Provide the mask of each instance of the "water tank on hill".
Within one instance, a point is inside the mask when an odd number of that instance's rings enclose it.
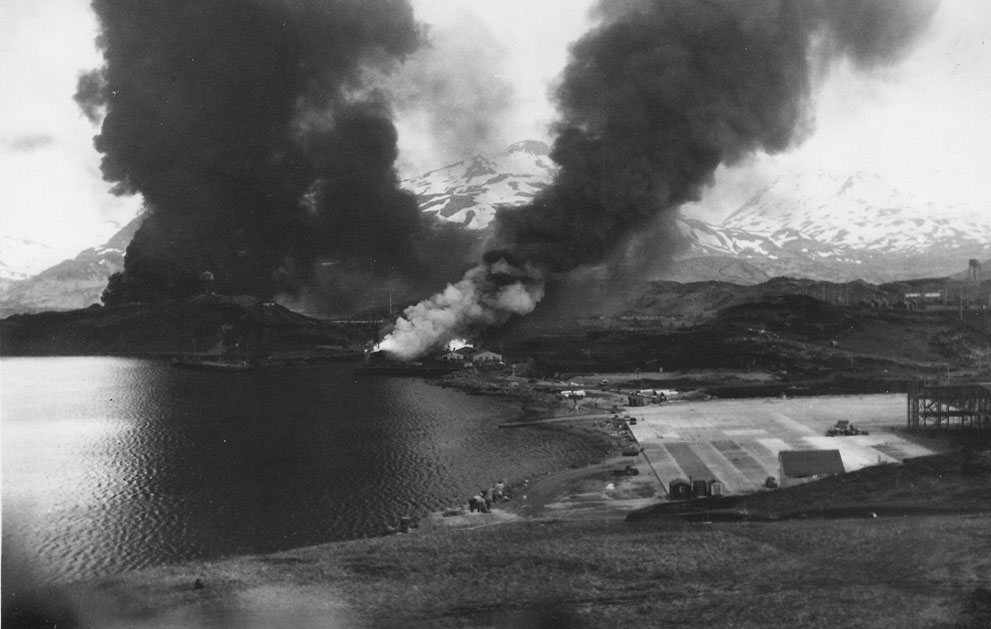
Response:
[[[199,274],[199,280],[202,287],[203,294],[208,295],[213,294],[214,274],[209,271],[204,271]]]

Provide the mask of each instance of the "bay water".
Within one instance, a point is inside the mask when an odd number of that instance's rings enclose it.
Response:
[[[548,429],[498,429],[498,422],[516,418],[520,409],[509,401],[470,395],[419,379],[355,375],[351,364],[257,369],[246,373],[216,373],[173,369],[166,361],[108,357],[4,358],[0,363],[0,437],[2,441],[3,575],[27,573],[44,582],[58,583],[186,560],[265,552],[379,534],[405,514],[416,517],[459,503],[501,478],[519,479],[594,460],[598,446],[578,437]]]

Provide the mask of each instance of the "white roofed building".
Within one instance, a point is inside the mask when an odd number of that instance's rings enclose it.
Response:
[[[500,364],[504,361],[502,355],[491,351],[483,350],[472,354],[471,359],[474,364]]]

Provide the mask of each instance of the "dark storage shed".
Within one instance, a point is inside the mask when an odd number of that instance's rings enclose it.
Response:
[[[672,500],[686,500],[692,498],[692,486],[689,481],[681,478],[678,478],[671,481],[669,485],[669,493]]]
[[[692,496],[698,498],[707,497],[709,494],[709,482],[705,480],[696,480],[698,479],[692,481]]]

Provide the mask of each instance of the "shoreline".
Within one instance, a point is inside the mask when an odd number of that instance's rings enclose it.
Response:
[[[919,541],[936,528],[944,532],[918,561],[924,566],[945,559],[979,576],[981,560],[967,551],[966,541],[984,533],[991,495],[984,476],[976,476],[956,454],[938,455],[913,465],[877,466],[807,485],[762,494],[726,505],[725,514],[717,504],[660,502],[646,495],[614,495],[604,500],[602,486],[615,480],[614,471],[629,458],[607,455],[600,461],[523,480],[509,502],[497,505],[492,513],[424,520],[417,532],[323,543],[269,554],[245,554],[204,561],[189,561],[76,582],[36,593],[46,606],[79,619],[80,626],[141,627],[271,626],[289,621],[295,626],[389,626],[414,625],[465,626],[456,619],[471,617],[483,626],[514,626],[490,621],[562,601],[568,614],[588,606],[611,619],[628,592],[672,590],[648,570],[642,578],[631,567],[643,563],[644,545],[666,544],[659,571],[669,562],[690,567],[680,571],[687,593],[712,590],[712,602],[730,596],[729,609],[781,609],[784,601],[751,595],[742,572],[730,594],[715,574],[699,566],[695,553],[726,555],[730,572],[780,561],[748,540],[755,537],[795,545],[778,568],[793,577],[779,586],[806,602],[824,600],[825,616],[862,613],[877,603],[875,588],[888,587],[883,581],[864,587],[864,594],[842,598],[852,611],[839,611],[828,603],[838,583],[857,575],[818,581],[804,577],[826,558],[836,566],[892,560],[869,548],[877,545],[915,562]],[[951,609],[981,583],[963,576],[964,590],[941,589],[942,607]],[[564,423],[538,427],[592,437],[591,427]],[[651,595],[651,603],[672,614],[671,598]],[[608,581],[583,582],[581,573],[600,570]],[[643,604],[639,603],[619,617],[635,621]],[[991,460],[977,459],[985,476],[991,471]],[[773,515],[786,505],[792,514],[782,518]],[[772,620],[761,626],[792,626],[793,616],[784,625]],[[894,615],[893,627],[906,617]],[[613,436],[599,431],[599,440]]]
[[[547,435],[527,438],[526,442],[554,441],[559,434],[568,436],[560,442],[568,445],[547,448],[545,452],[535,451],[534,455],[524,460],[534,462],[529,465],[513,466],[495,458],[485,466],[486,472],[473,475],[484,482],[494,482],[502,476],[511,481],[508,487],[510,494],[516,499],[523,493],[521,489],[532,483],[564,471],[583,468],[600,463],[609,456],[614,447],[602,432],[558,426],[541,428]],[[404,512],[402,507],[390,517],[370,518],[367,523],[346,537],[324,536],[327,541],[317,540],[308,543],[345,543],[360,539],[374,539],[389,535],[400,516],[411,516],[421,521],[452,506],[466,506],[472,484],[468,483],[460,492],[415,506]],[[475,408],[492,410],[480,413],[488,432],[498,432],[496,426],[502,422],[545,412],[545,409],[530,407],[517,397],[499,397],[486,394],[491,399],[474,401]],[[26,580],[41,585],[64,586],[78,580],[109,578],[128,573],[135,568],[121,572],[91,571],[89,575],[65,576],[58,572],[49,573],[43,567],[26,564],[28,572],[36,572],[35,578],[28,574]],[[159,565],[189,561],[222,561],[234,555],[222,552],[215,555],[197,558],[172,557],[163,559],[167,563],[147,565],[136,570],[153,569]],[[270,551],[257,551],[248,547],[240,553],[284,552],[301,546],[283,546]],[[447,476],[454,477],[464,473],[464,467],[451,467]],[[160,355],[149,360],[167,368],[169,363]],[[420,378],[426,386],[436,386],[441,382],[431,378]],[[460,396],[472,392],[456,388],[447,395]],[[125,360],[138,358],[134,356],[114,356]],[[80,358],[104,358],[101,356],[84,356]],[[31,359],[48,357],[26,357]]]
[[[626,439],[616,433],[613,415],[625,411],[611,403],[607,410],[597,409],[596,420],[585,421],[586,412],[563,407],[555,395],[534,390],[494,384],[492,379],[463,374],[452,377],[431,379],[430,384],[455,389],[467,394],[499,398],[517,403],[520,407],[517,416],[500,418],[500,428],[507,424],[520,424],[508,430],[539,430],[562,433],[585,440],[596,453],[583,465],[573,464],[559,466],[540,475],[515,478],[509,473],[502,475],[508,480],[507,493],[509,500],[498,505],[500,509],[516,518],[533,518],[548,505],[565,496],[576,478],[607,476],[610,468],[618,461]],[[440,519],[435,512],[426,518],[437,524]]]
[[[517,413],[498,417],[499,422],[523,419],[530,419],[524,430],[540,430],[576,437],[586,441],[594,452],[584,465],[564,462],[541,474],[513,478],[508,470],[503,473],[507,480],[507,501],[494,505],[490,513],[478,513],[444,518],[440,515],[444,510],[429,513],[417,521],[410,535],[434,534],[445,535],[503,524],[539,521],[548,505],[565,496],[565,488],[582,479],[604,475],[609,465],[617,459],[621,444],[607,427],[613,422],[604,418],[596,423],[569,424],[571,409],[557,407],[553,397],[539,394],[531,396],[510,392],[481,391],[471,386],[452,386],[450,382],[437,378],[424,378],[432,385],[456,389],[465,394],[499,398],[519,403]],[[85,609],[89,603],[77,593],[117,589],[146,588],[148,583],[173,582],[179,575],[226,574],[251,570],[248,566],[260,561],[263,565],[271,558],[287,555],[322,553],[334,549],[407,537],[396,530],[384,530],[349,539],[337,540],[265,553],[246,552],[206,559],[191,559],[60,583],[39,582],[18,592],[26,602],[57,614],[72,614],[72,609]],[[155,355],[138,355],[106,354],[98,357],[143,358],[165,362],[170,356],[160,353]],[[561,421],[548,424],[533,421],[550,417]],[[20,575],[29,584],[32,580],[32,575]],[[465,496],[460,506],[466,505],[469,496]],[[101,619],[95,626],[102,626],[106,619]],[[190,576],[193,582],[203,577]]]

